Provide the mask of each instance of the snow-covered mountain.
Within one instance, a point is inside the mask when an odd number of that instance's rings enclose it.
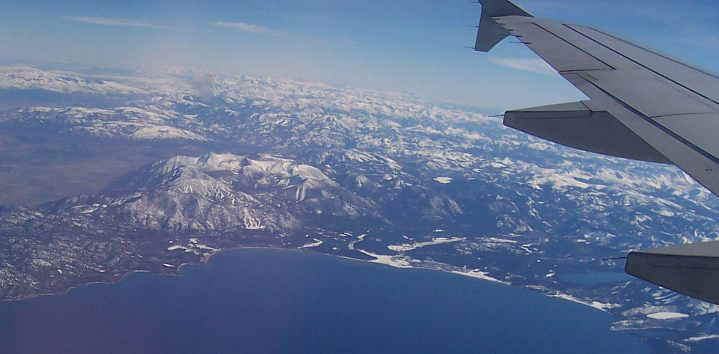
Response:
[[[262,156],[256,159],[230,154],[210,154],[198,157],[178,156],[152,165],[129,176],[127,181],[113,187],[123,191],[123,203],[120,210],[109,211],[105,208],[89,208],[80,213],[101,217],[105,214],[121,215],[125,219],[118,222],[128,222],[147,229],[187,232],[262,230],[279,233],[287,233],[299,230],[319,215],[326,220],[335,217],[378,217],[373,203],[342,188],[317,168],[274,156]],[[113,196],[101,204],[112,208],[117,197]],[[72,205],[71,209],[76,209],[78,205]]]
[[[146,94],[147,92],[143,89],[126,85],[120,82],[100,79],[95,79],[70,72],[46,71],[28,66],[8,66],[4,67],[0,67],[0,89],[20,89],[27,90],[31,89],[51,91],[60,93],[73,94],[81,93],[95,95],[119,95]]]

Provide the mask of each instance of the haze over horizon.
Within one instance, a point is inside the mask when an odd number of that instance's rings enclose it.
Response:
[[[582,95],[527,49],[508,40],[490,55],[476,55],[467,47],[473,45],[474,29],[480,15],[480,7],[465,1],[437,2],[400,0],[390,3],[366,1],[340,2],[324,0],[310,0],[299,3],[285,0],[231,2],[222,0],[203,3],[156,1],[133,1],[98,5],[84,0],[71,3],[40,2],[0,5],[4,26],[0,31],[0,63],[55,64],[59,63],[122,68],[181,66],[201,67],[212,71],[274,76],[325,82],[337,85],[414,93],[430,101],[468,105],[495,111],[582,99]],[[719,15],[709,0],[669,3],[644,0],[628,3],[613,0],[601,3],[584,0],[568,3],[549,0],[523,0],[518,3],[535,15],[595,26],[627,37],[710,70],[717,67],[712,60],[719,47]]]

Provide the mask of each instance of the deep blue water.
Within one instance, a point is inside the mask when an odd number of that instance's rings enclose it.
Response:
[[[521,288],[510,287],[451,274],[421,270],[402,270],[306,252],[259,249],[247,249],[223,254],[214,258],[208,265],[185,268],[183,277],[166,277],[144,273],[135,274],[116,285],[95,284],[75,289],[66,295],[45,297],[0,305],[0,353],[101,353],[105,354],[164,353],[211,354],[232,353],[506,353],[645,353],[649,350],[636,338],[608,331],[610,315],[578,304],[546,297]]]

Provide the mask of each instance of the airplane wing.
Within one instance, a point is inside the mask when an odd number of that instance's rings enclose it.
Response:
[[[587,151],[639,160],[674,164],[715,194],[719,196],[719,141],[715,134],[719,129],[719,77],[667,56],[594,28],[536,18],[508,0],[479,0],[483,7],[475,50],[487,52],[504,38],[514,36],[547,62],[563,77],[584,93],[591,100],[510,111],[505,113],[504,124],[542,138]],[[719,273],[719,247],[695,246],[633,252],[629,255],[626,268],[628,273],[687,295],[719,304],[719,282],[714,281]]]

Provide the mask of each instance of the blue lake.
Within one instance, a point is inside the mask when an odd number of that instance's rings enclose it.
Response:
[[[609,331],[610,315],[588,307],[536,294],[526,289],[507,286],[446,273],[422,270],[402,270],[306,252],[259,249],[247,249],[220,254],[207,265],[186,267],[181,278],[138,273],[115,285],[95,284],[78,288],[65,295],[44,297],[0,305],[0,353],[101,353],[105,354],[164,353],[182,354],[261,353],[462,353],[646,353],[650,350],[635,337]]]
[[[628,281],[632,279],[632,277],[625,273],[615,272],[590,272],[588,273],[571,273],[559,275],[559,279],[573,284],[584,285],[599,285],[619,283]]]

